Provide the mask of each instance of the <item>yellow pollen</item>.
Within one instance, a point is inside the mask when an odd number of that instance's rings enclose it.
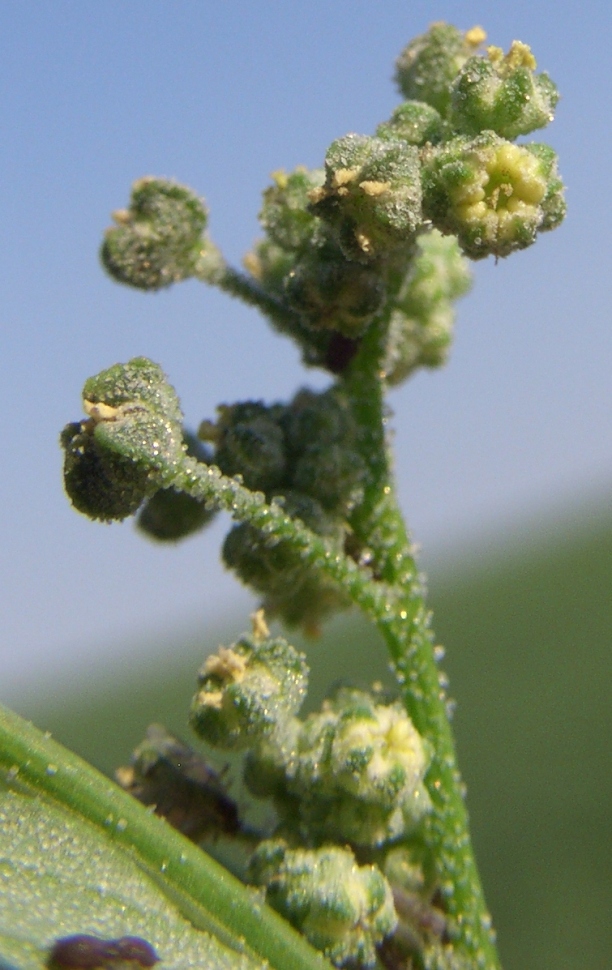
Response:
[[[332,181],[332,186],[336,189],[353,181],[356,179],[358,173],[358,169],[352,169],[344,168],[342,169],[338,169],[334,174]]]
[[[484,29],[480,25],[476,25],[465,32],[465,40],[468,45],[475,48],[481,45],[486,39],[487,35]]]
[[[371,197],[377,197],[387,192],[391,186],[391,182],[367,181],[359,182],[359,186],[365,194]]]
[[[247,665],[245,658],[231,649],[221,646],[216,654],[209,656],[204,663],[203,670],[204,675],[213,675],[227,681],[239,682],[243,680]]]

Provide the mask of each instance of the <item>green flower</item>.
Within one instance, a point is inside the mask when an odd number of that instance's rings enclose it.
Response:
[[[272,542],[254,527],[247,523],[241,523],[230,530],[224,542],[222,553],[225,564],[236,572],[243,582],[262,595],[264,609],[272,616],[280,616],[289,627],[301,625],[310,633],[318,632],[320,622],[325,616],[349,605],[350,601],[344,592],[332,581],[316,573],[288,543],[282,541]],[[277,500],[282,501],[287,514],[300,520],[316,533],[341,541],[342,529],[323,509],[319,502],[307,495],[288,489]]]
[[[83,402],[88,418],[81,422],[70,424],[62,431],[61,442],[65,452],[64,479],[66,491],[75,508],[92,518],[105,521],[120,520],[136,512],[144,500],[161,488],[171,487],[184,454],[182,416],[177,396],[159,366],[144,358],[135,358],[124,365],[117,364],[86,382],[83,391]]]
[[[304,656],[296,651],[284,638],[271,638],[260,613],[255,615],[253,636],[242,637],[229,647],[220,646],[217,652],[207,658],[199,674],[199,688],[192,702],[190,722],[195,731],[211,745],[227,749],[245,749],[277,731],[299,708],[306,693],[308,672]]]
[[[336,244],[328,243],[323,247],[313,249],[296,262],[284,280],[284,295],[291,306],[300,313],[306,325],[314,330],[329,330],[338,332],[349,338],[358,338],[363,334],[384,301],[386,290],[380,274],[356,261],[347,259]]]
[[[291,849],[281,840],[267,840],[258,847],[250,863],[251,879],[267,888],[267,901],[299,930],[338,967],[357,964],[362,967],[373,967],[376,962],[376,945],[393,932],[397,924],[391,888],[379,869],[372,865],[358,866],[351,849],[329,846],[317,850]]]
[[[452,302],[469,290],[471,279],[468,262],[462,254],[455,237],[443,235],[435,229],[420,236],[416,255],[397,297],[388,328],[384,364],[385,379],[389,385],[396,385],[403,381],[419,366],[435,367],[445,363],[451,342],[455,311]]]
[[[241,476],[246,487],[254,491],[267,492],[284,486],[286,477],[286,459],[283,433],[280,423],[285,408],[281,405],[267,406],[260,402],[247,401],[228,406],[223,405],[218,408],[219,419],[216,424],[206,421],[200,425],[199,437],[215,444],[214,463],[228,476]]]
[[[405,248],[413,243],[414,235],[422,220],[418,151],[414,146],[402,141],[386,140],[351,134],[332,143],[326,155],[326,180],[324,186],[313,190],[310,194],[312,212],[319,216],[333,231],[347,259],[368,262],[384,256],[400,247]]]
[[[482,28],[475,27],[464,33],[444,21],[432,24],[426,33],[413,39],[402,52],[396,61],[396,80],[404,98],[425,102],[435,108],[444,119],[450,108],[451,86],[466,60],[485,39],[486,35]]]
[[[157,290],[196,274],[199,262],[203,261],[208,269],[218,256],[213,246],[203,236],[207,221],[207,212],[203,202],[190,189],[168,180],[146,177],[134,183],[128,209],[118,211],[112,214],[117,225],[107,230],[101,251],[101,260],[107,271],[119,282],[147,290]]]
[[[311,241],[318,228],[318,221],[309,210],[309,195],[312,190],[321,186],[325,179],[325,171],[318,169],[310,171],[302,166],[298,166],[291,174],[280,170],[272,174],[274,184],[263,193],[263,207],[258,217],[270,240],[285,250],[296,250]]]
[[[398,139],[411,145],[422,146],[427,143],[437,143],[449,135],[450,131],[448,126],[435,108],[425,102],[410,100],[403,103],[396,108],[388,122],[380,124],[376,131],[377,137],[384,140]]]
[[[457,132],[475,135],[486,129],[494,131],[502,137],[511,140],[547,125],[554,118],[554,110],[559,99],[557,88],[547,74],[535,75],[536,62],[528,46],[515,40],[505,56],[500,48],[488,47],[487,57],[472,57],[467,61],[453,84],[450,122]]]
[[[423,170],[424,210],[426,215],[441,232],[456,235],[464,252],[475,260],[491,255],[502,257],[533,244],[538,232],[553,228],[560,223],[565,213],[562,183],[557,173],[555,153],[546,146],[512,144],[491,132],[486,132],[474,139],[458,138],[426,153]]]

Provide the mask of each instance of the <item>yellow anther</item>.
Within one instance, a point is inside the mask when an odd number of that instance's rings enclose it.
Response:
[[[486,39],[487,35],[484,29],[480,25],[476,25],[465,32],[465,40],[468,45],[475,48],[481,45]]]

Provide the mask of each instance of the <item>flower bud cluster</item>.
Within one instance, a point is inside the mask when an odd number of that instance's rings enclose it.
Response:
[[[246,257],[245,266],[258,282],[293,311],[292,319],[281,327],[299,342],[306,363],[338,371],[336,344],[359,339],[385,301],[386,291],[382,275],[346,256],[332,232],[312,210],[311,199],[322,190],[326,172],[299,167],[290,173],[280,171],[273,174],[274,184],[264,192],[260,221],[267,234]]]
[[[316,850],[290,848],[283,840],[275,839],[262,842],[251,859],[250,872],[253,882],[266,887],[268,902],[304,934],[309,941],[339,967],[349,964],[372,968],[376,962],[376,945],[395,930],[397,923],[391,886],[375,865],[358,865],[350,848],[327,846]]]
[[[268,501],[283,502],[285,513],[298,519],[315,532],[342,544],[346,528],[346,518],[361,498],[365,474],[364,464],[356,446],[356,425],[341,390],[335,388],[320,394],[305,390],[300,391],[289,405],[244,402],[220,408],[218,423],[203,422],[199,434],[214,445],[213,460],[225,475],[240,476],[249,489],[263,492]],[[315,574],[296,551],[283,542],[271,542],[251,525],[244,523],[232,528],[224,543],[223,554],[226,564],[237,572],[243,581],[263,595],[265,608],[271,615],[280,615],[288,625],[302,624],[314,630],[322,616],[349,603],[329,580]]]
[[[462,252],[471,259],[506,256],[533,243],[538,233],[557,227],[565,215],[565,203],[554,151],[543,144],[514,145],[513,140],[551,122],[559,95],[547,73],[536,73],[536,62],[528,46],[515,40],[506,55],[497,46],[478,52],[487,35],[479,26],[465,32],[445,23],[437,23],[407,46],[397,61],[396,78],[405,100],[372,136],[350,134],[333,142],[325,157],[325,170],[275,172],[273,186],[266,191],[260,219],[267,235],[247,257],[246,266],[262,287],[294,313],[280,326],[300,343],[305,361],[341,374],[358,348],[363,335],[380,312],[391,317],[388,354],[399,365],[386,367],[394,384],[418,366],[431,366],[443,360],[452,318],[451,301],[466,290],[463,282],[449,288],[427,312],[414,313],[408,292],[426,264],[419,239],[433,230],[455,238]],[[466,276],[451,245],[447,259],[457,267],[456,278]],[[402,317],[418,322],[409,327],[399,325]],[[428,334],[423,334],[423,319],[429,318]]]
[[[431,879],[425,877],[421,857],[425,852],[420,824],[431,806],[423,781],[429,758],[428,748],[401,705],[378,693],[340,687],[319,709],[301,721],[297,715],[306,691],[308,672],[304,657],[282,638],[270,636],[261,610],[253,616],[253,633],[208,657],[199,674],[199,686],[191,706],[190,725],[207,744],[226,750],[245,751],[242,780],[255,797],[272,800],[278,819],[277,830],[256,848],[249,867],[251,881],[266,887],[267,899],[337,965],[372,966],[376,947],[395,930],[397,919],[391,886],[413,901],[417,915],[428,908],[432,890]],[[176,755],[176,741],[153,729],[136,762],[141,783],[151,775],[151,766]]]
[[[419,366],[435,367],[445,363],[450,345],[455,314],[454,301],[467,292],[472,282],[468,264],[460,249],[455,237],[443,235],[435,229],[420,236],[414,261],[398,293],[395,309],[391,312],[384,363],[385,378],[388,384],[395,385],[404,380]]]
[[[75,508],[92,518],[105,521],[120,520],[136,512],[144,500],[161,488],[169,487],[184,453],[181,411],[177,397],[160,367],[145,358],[134,358],[125,365],[117,364],[86,381],[83,391],[84,409],[88,416],[86,420],[67,425],[60,436],[64,451],[64,482],[67,494]]]
[[[146,290],[157,290],[194,275],[200,261],[214,259],[216,250],[203,235],[207,222],[207,212],[203,202],[189,189],[171,181],[146,176],[133,184],[129,208],[116,211],[113,215],[116,225],[107,230],[101,251],[101,260],[107,271],[119,282]]]

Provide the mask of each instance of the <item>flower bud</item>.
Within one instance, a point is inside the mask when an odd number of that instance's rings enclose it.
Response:
[[[305,387],[298,391],[282,418],[288,449],[292,460],[300,456],[313,444],[325,445],[344,442],[351,444],[357,435],[357,427],[346,398],[338,388],[334,387],[320,394]]]
[[[432,24],[426,33],[413,39],[401,53],[396,62],[396,80],[401,91],[405,98],[425,102],[435,108],[442,117],[446,117],[450,103],[450,87],[466,60],[486,38],[485,32],[477,26],[464,33],[453,26],[442,21]]]
[[[362,499],[367,470],[362,456],[344,443],[314,444],[307,448],[296,463],[293,478],[293,484],[297,490],[303,492],[318,501],[325,510],[336,517],[345,518]]]
[[[559,96],[556,86],[547,74],[534,74],[536,63],[529,47],[515,40],[506,56],[498,47],[489,47],[486,57],[470,57],[453,83],[450,122],[456,131],[473,136],[485,130],[492,130],[502,137],[511,140],[547,125],[553,118]]]
[[[328,225],[336,237],[347,259],[366,263],[412,244],[415,232],[422,222],[419,160],[417,148],[402,141],[385,140],[352,134],[333,142],[326,155],[326,180],[324,186],[310,192],[311,210]]]
[[[299,249],[310,241],[317,229],[318,220],[308,209],[310,192],[322,185],[325,179],[325,171],[318,169],[310,171],[299,165],[292,173],[279,171],[272,174],[274,185],[265,190],[263,197],[263,206],[259,216],[260,221],[272,241],[285,250]]]
[[[272,542],[250,524],[243,523],[233,527],[226,537],[222,552],[225,564],[236,572],[242,581],[264,597],[263,604],[268,614],[281,617],[288,626],[303,625],[309,632],[315,632],[322,617],[349,605],[348,597],[332,581],[313,572],[311,568],[288,543],[281,541]],[[285,512],[293,518],[297,518],[318,534],[339,538],[339,529],[317,501],[306,495],[288,490],[283,496]]]
[[[378,847],[408,834],[430,809],[430,800],[422,781],[428,764],[428,754],[424,744],[401,705],[381,703],[361,690],[343,688],[304,721],[287,782],[288,791],[300,798],[300,826],[316,841],[342,841],[361,846]]]
[[[120,521],[136,512],[149,493],[149,481],[147,471],[122,457],[99,447],[86,421],[66,425],[60,436],[60,441],[65,454],[63,471],[65,492],[76,510],[95,520],[108,521]]]
[[[436,109],[424,102],[420,101],[409,100],[398,106],[393,113],[389,121],[379,125],[376,131],[376,136],[381,139],[386,140],[396,139],[420,147],[427,143],[436,144],[447,137],[450,130]]]
[[[260,402],[244,402],[218,408],[220,418],[215,426],[206,421],[201,425],[199,435],[206,440],[211,440],[216,444],[214,461],[225,475],[232,476],[241,475],[244,483],[250,490],[268,492],[283,485],[285,480],[286,462],[283,433],[279,423],[284,410],[282,405],[267,406]]]
[[[457,138],[437,148],[432,148],[424,160],[423,174],[424,210],[427,218],[442,232],[456,235],[465,254],[475,260],[491,255],[502,257],[533,244],[538,232],[553,228],[561,221],[565,213],[563,186],[556,169],[556,155],[546,146],[514,145],[491,132],[486,132],[474,139]]]
[[[216,514],[214,509],[207,509],[205,503],[185,493],[172,488],[158,490],[145,504],[138,515],[137,525],[140,531],[149,537],[160,542],[176,542],[200,531],[213,520]]]
[[[208,657],[199,674],[199,689],[192,702],[190,722],[195,731],[211,745],[227,749],[245,749],[274,732],[299,709],[307,688],[308,670],[303,653],[299,653],[285,639],[255,634],[251,637],[245,636],[228,648],[220,647],[217,653]]]
[[[391,313],[384,364],[385,377],[389,385],[398,385],[419,366],[437,367],[446,361],[451,340],[455,313],[452,302],[469,290],[471,279],[468,262],[462,254],[455,237],[442,235],[437,229],[419,236],[417,253],[396,301],[396,307]]]
[[[61,442],[65,451],[64,478],[66,491],[74,506],[89,517],[105,521],[120,520],[134,513],[146,498],[159,489],[171,484],[184,453],[182,441],[182,417],[177,397],[159,366],[144,358],[135,358],[125,365],[117,364],[86,382],[83,391],[84,406],[89,418],[82,422],[68,425],[61,434]]]
[[[303,316],[305,324],[314,329],[334,330],[350,338],[357,338],[363,334],[384,301],[386,290],[379,274],[358,262],[347,260],[337,246],[328,245],[322,248],[311,250],[304,258],[297,262],[285,279],[284,289],[287,302]]]
[[[308,940],[338,966],[355,964],[362,967],[374,967],[376,960],[376,945],[396,929],[397,921],[391,888],[378,868],[370,865],[358,866],[351,849],[329,846],[315,850],[291,849],[281,840],[266,840],[258,847],[250,863],[251,877],[256,883],[266,886],[268,902],[306,936]]]
[[[422,797],[423,811],[428,808],[428,799],[421,789],[428,760],[422,740],[403,707],[398,703],[388,705],[372,703],[368,695],[346,691],[340,693],[336,702],[340,714],[330,752],[329,770],[333,776],[336,785],[361,800],[376,802],[387,808],[404,799],[406,792],[417,803]]]
[[[308,390],[299,392],[283,418],[288,450],[291,456],[292,486],[315,499],[325,510],[336,518],[343,519],[361,499],[366,471],[363,460],[357,449],[357,430],[354,419],[341,392],[335,389],[316,395]]]
[[[197,263],[207,248],[215,249],[202,236],[207,223],[207,214],[204,204],[190,189],[168,180],[146,177],[133,184],[129,208],[113,214],[117,226],[107,229],[101,251],[101,259],[106,270],[119,282],[146,290],[157,290],[194,275]]]

